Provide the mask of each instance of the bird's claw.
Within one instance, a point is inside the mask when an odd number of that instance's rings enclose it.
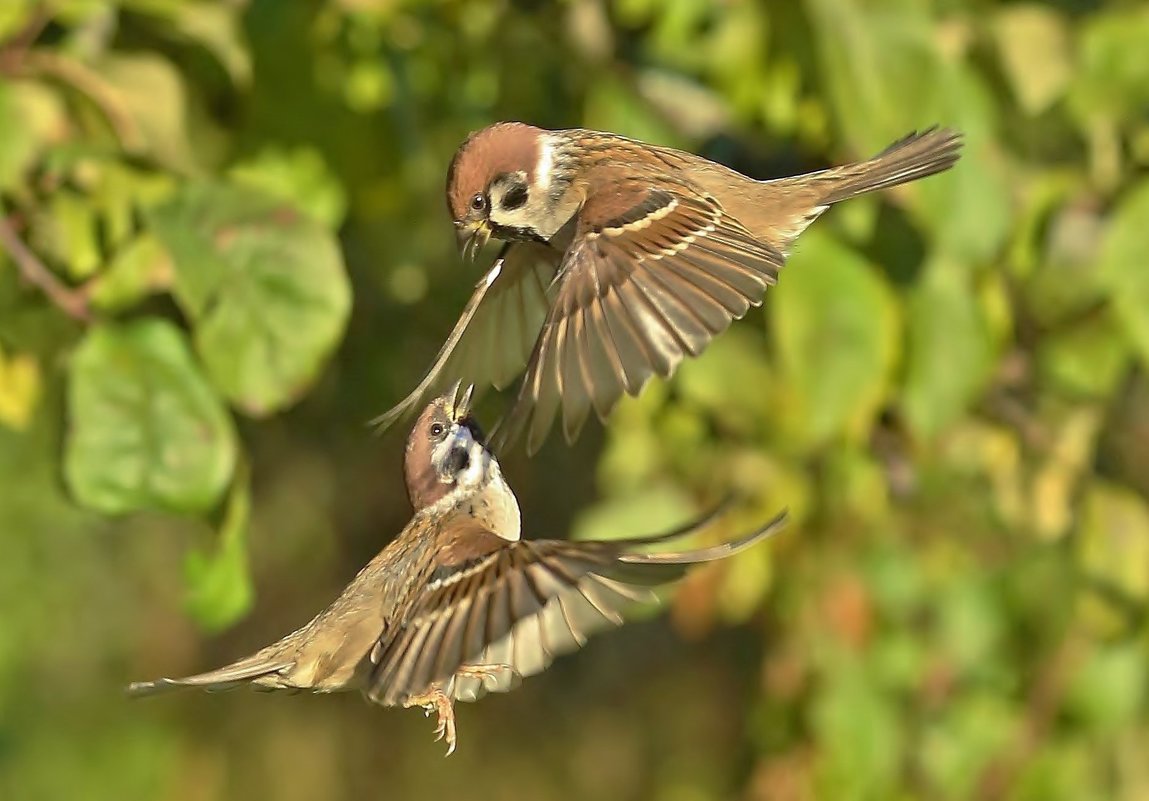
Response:
[[[513,683],[523,680],[521,674],[511,665],[503,663],[494,664],[474,665],[465,665],[459,668],[456,673],[457,677],[477,678],[485,685],[487,679],[493,679],[497,682],[500,675],[509,674]]]
[[[448,744],[447,756],[451,755],[456,747],[457,738],[452,699],[440,688],[436,688],[417,698],[413,698],[405,705],[410,706],[419,705],[423,707],[426,717],[433,712],[437,713],[438,721],[434,732],[436,742],[443,740]]]

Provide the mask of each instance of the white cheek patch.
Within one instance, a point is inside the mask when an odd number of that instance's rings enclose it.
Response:
[[[545,136],[540,138],[541,143],[539,160],[536,165],[534,187],[544,193],[549,190],[554,163],[554,147],[549,138]]]

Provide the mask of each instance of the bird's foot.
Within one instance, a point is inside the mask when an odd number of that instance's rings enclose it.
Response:
[[[492,680],[497,687],[503,678],[508,679],[508,683],[515,684],[521,681],[521,675],[510,664],[484,664],[482,665],[465,665],[460,667],[455,674],[457,678],[477,678],[485,687],[488,679]]]
[[[437,687],[425,693],[410,698],[404,706],[422,706],[427,717],[433,712],[437,713],[438,723],[435,731],[436,741],[445,740],[448,747],[447,756],[451,755],[454,751],[457,743],[455,721],[452,700],[441,688]]]

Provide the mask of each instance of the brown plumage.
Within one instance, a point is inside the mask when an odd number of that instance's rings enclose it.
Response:
[[[671,553],[634,553],[637,548],[690,533],[708,523],[707,518],[662,536],[614,541],[521,540],[518,504],[468,411],[470,389],[459,402],[455,391],[432,402],[421,414],[410,435],[405,454],[405,475],[415,512],[410,522],[354,579],[329,607],[300,629],[256,653],[220,669],[188,677],[137,683],[127,688],[133,696],[180,688],[227,689],[246,683],[270,690],[361,691],[369,700],[387,706],[422,706],[439,714],[438,735],[447,738],[449,753],[455,748],[454,700],[474,701],[487,692],[507,692],[523,678],[545,669],[557,655],[581,646],[593,631],[622,622],[621,611],[633,603],[652,599],[651,587],[677,579],[690,565],[720,559],[750,547],[782,526],[784,514],[747,536],[712,547]]]
[[[652,376],[669,377],[684,357],[697,356],[713,338],[757,304],[776,280],[795,239],[832,203],[926,177],[950,168],[959,158],[962,138],[955,131],[934,128],[910,135],[865,161],[794,177],[759,182],[696,155],[611,134],[580,129],[549,131],[518,123],[498,123],[470,136],[452,159],[447,186],[447,204],[465,254],[473,256],[491,236],[507,242],[494,266],[478,283],[467,308],[425,378],[405,400],[376,420],[384,427],[418,407],[426,393],[455,377],[503,388],[526,368],[514,403],[492,435],[497,447],[526,430],[528,453],[538,450],[559,413],[567,441],[574,441],[592,410],[603,420],[623,393],[636,394]]]

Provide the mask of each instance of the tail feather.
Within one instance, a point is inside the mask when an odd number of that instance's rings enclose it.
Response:
[[[912,133],[894,143],[872,158],[855,164],[828,170],[823,174],[827,187],[818,205],[829,205],[854,196],[891,187],[939,173],[952,167],[959,158],[963,142],[961,134],[951,129],[935,127]]]
[[[252,656],[216,670],[180,678],[162,678],[152,681],[131,683],[126,689],[128,695],[134,697],[143,697],[175,690],[197,688],[212,691],[218,691],[230,689],[247,682],[285,670],[293,666],[293,662],[274,661],[261,654],[256,654]]]

